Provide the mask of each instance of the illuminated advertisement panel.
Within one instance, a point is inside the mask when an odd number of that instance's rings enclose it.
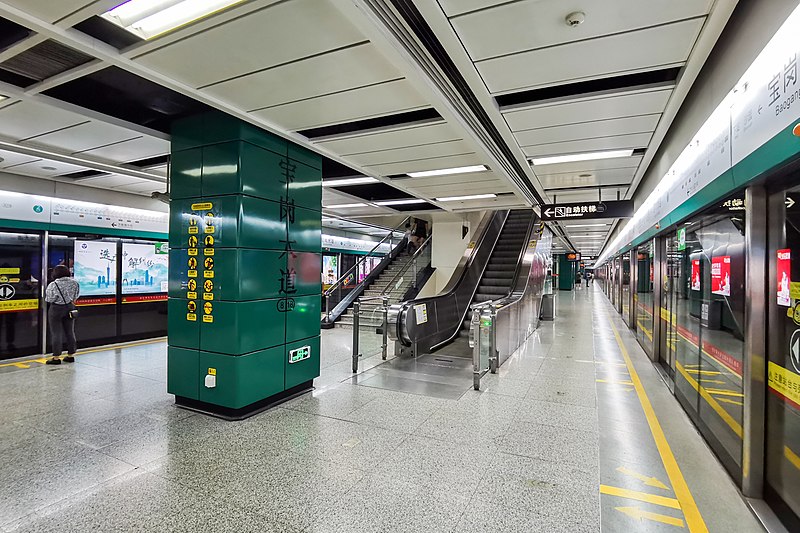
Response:
[[[700,259],[693,259],[691,262],[691,289],[694,291],[700,291],[701,286],[700,269]]]
[[[711,265],[711,275],[712,293],[717,295],[730,296],[730,256],[721,256],[717,257],[713,257]]]
[[[777,285],[778,289],[777,296],[777,304],[780,306],[791,307],[791,254],[790,249],[777,250]]]
[[[116,295],[116,242],[74,240],[74,277],[80,285],[80,296],[105,295]]]

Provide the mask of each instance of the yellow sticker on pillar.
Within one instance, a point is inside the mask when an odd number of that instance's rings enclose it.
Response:
[[[189,248],[196,248],[199,242],[198,237],[194,235],[190,235],[188,239],[188,242]]]
[[[206,202],[202,203],[195,203],[191,205],[191,209],[194,211],[202,211],[209,210],[213,208],[213,204],[210,202]]]
[[[215,238],[211,235],[206,235],[204,238],[204,246],[209,247],[213,247],[215,243]]]
[[[213,312],[213,304],[210,302],[205,302],[203,306],[203,310],[204,314],[203,318],[203,322],[208,323],[213,323],[213,318],[212,314]]]

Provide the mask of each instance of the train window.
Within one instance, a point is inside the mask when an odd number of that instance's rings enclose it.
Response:
[[[769,266],[767,300],[768,325],[766,423],[766,444],[765,495],[789,530],[800,531],[800,444],[800,185],[770,195],[768,214]]]

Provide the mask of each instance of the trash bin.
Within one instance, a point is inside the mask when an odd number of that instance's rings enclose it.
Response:
[[[554,301],[553,294],[546,294],[542,296],[541,316],[541,320],[551,321],[554,320]]]

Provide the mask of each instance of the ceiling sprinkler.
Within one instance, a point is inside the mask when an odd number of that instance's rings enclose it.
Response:
[[[578,11],[569,14],[565,18],[567,25],[571,27],[574,27],[578,26],[584,22],[586,17],[584,12]]]

